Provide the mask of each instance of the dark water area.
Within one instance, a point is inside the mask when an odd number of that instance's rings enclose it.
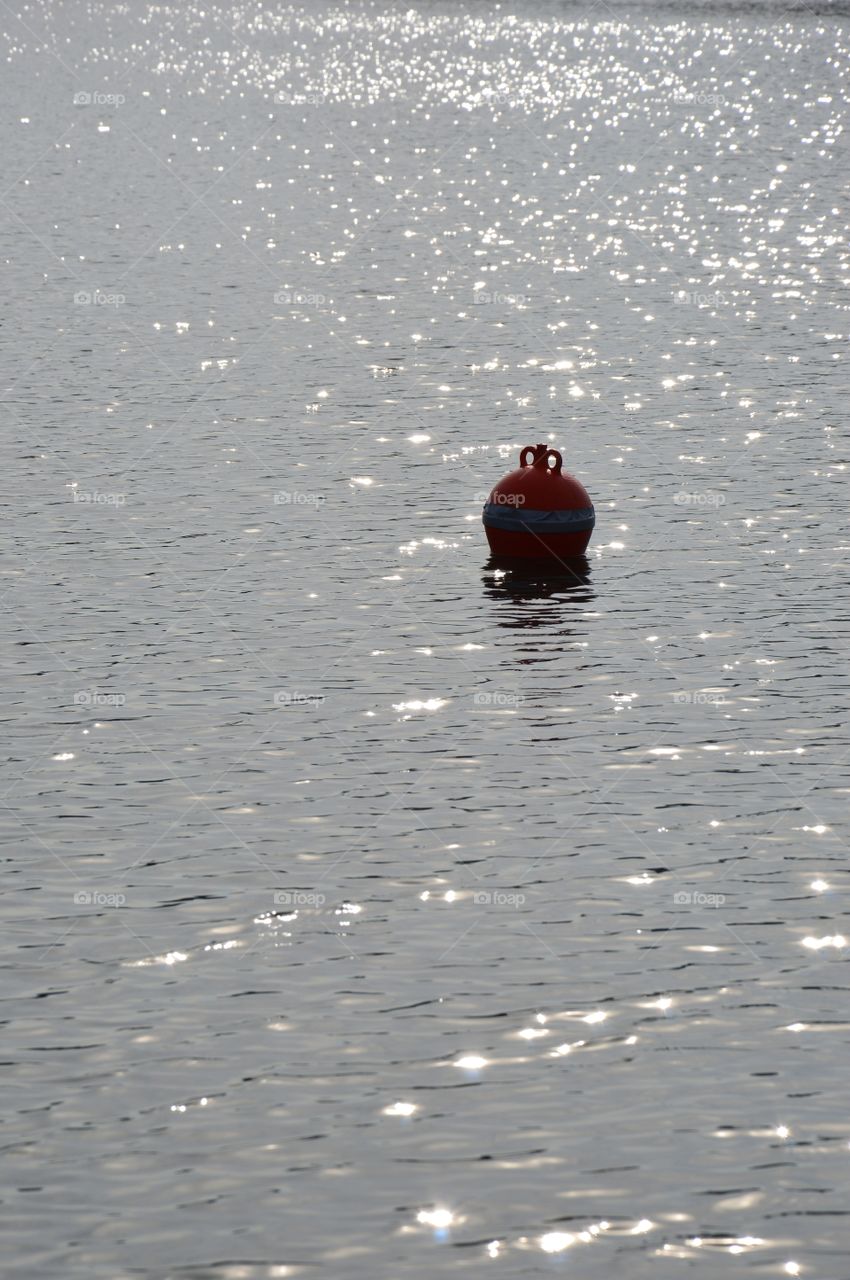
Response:
[[[15,5],[4,13],[1,380],[6,449],[4,872],[2,880],[4,1259],[18,1280],[279,1280],[283,1277],[581,1276],[582,1280],[794,1276],[847,1280],[850,1125],[847,1118],[848,466],[847,18],[834,6],[390,5],[207,6]],[[490,559],[480,506],[529,442],[559,448],[594,500],[598,522],[584,562],[555,573]]]

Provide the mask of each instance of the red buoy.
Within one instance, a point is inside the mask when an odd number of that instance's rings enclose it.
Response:
[[[562,455],[557,451],[539,443],[521,450],[519,468],[506,475],[492,490],[483,510],[483,522],[490,547],[494,555],[509,557],[570,559],[582,555],[587,548],[595,522],[595,511],[586,490],[576,478],[562,471]]]

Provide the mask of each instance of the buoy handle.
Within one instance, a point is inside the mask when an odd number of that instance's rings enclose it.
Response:
[[[535,446],[525,446],[520,453],[520,467],[532,465],[545,469],[555,474],[560,474],[563,462],[562,456],[558,450],[548,448],[545,444],[539,444]],[[525,459],[528,454],[532,455],[530,462]],[[552,466],[549,465],[549,459],[553,459]]]

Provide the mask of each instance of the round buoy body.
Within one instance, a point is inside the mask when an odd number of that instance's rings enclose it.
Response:
[[[595,512],[587,492],[578,480],[562,470],[562,454],[542,444],[526,447],[521,451],[519,468],[509,473],[493,488],[483,509],[483,522],[491,550],[496,556],[566,560],[582,555],[587,548],[595,522]]]

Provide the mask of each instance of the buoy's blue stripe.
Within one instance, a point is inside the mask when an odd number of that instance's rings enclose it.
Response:
[[[485,503],[483,511],[483,523],[491,527],[518,532],[547,533],[554,534],[586,531],[593,528],[595,523],[595,514],[593,506],[583,509],[546,511],[512,506],[507,504]]]

